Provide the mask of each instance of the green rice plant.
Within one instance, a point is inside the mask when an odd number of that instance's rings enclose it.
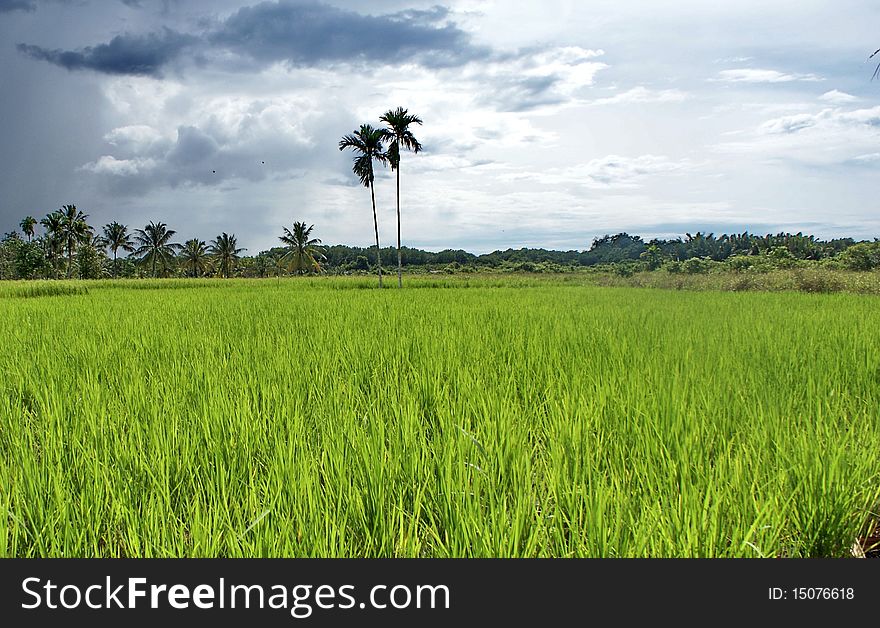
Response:
[[[64,299],[0,299],[0,508],[7,524],[0,529],[0,556],[517,557],[703,557],[844,556],[880,501],[880,312],[873,297],[842,294],[671,291],[590,286],[585,278],[469,276],[411,277],[406,290],[376,290],[370,277],[293,278],[281,280],[142,280],[88,283],[88,293]]]

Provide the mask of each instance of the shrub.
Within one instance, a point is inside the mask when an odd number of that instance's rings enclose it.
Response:
[[[844,251],[838,258],[842,266],[848,270],[863,271],[875,270],[880,267],[880,241],[857,243]]]
[[[711,260],[704,258],[691,258],[682,263],[681,269],[684,274],[704,274],[709,272],[713,268],[713,263]]]

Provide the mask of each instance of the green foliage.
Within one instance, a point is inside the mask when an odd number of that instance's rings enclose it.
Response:
[[[278,238],[285,244],[287,248],[283,258],[289,272],[294,272],[298,274],[315,273],[322,271],[321,262],[325,257],[320,239],[311,237],[315,225],[307,226],[305,222],[294,222],[292,231],[284,227],[284,234]]]
[[[661,267],[664,261],[664,255],[662,249],[656,244],[650,244],[644,252],[640,254],[640,258],[645,265],[646,270],[655,270]]]
[[[211,258],[209,248],[205,242],[196,238],[185,241],[179,255],[180,265],[187,276],[195,278],[202,276],[208,273],[211,268]]]
[[[695,258],[686,259],[681,265],[681,272],[688,274],[701,274],[710,272],[713,268],[714,264],[711,260],[704,258]]]
[[[848,270],[861,271],[868,271],[880,268],[880,241],[875,241],[856,244],[846,249],[839,257],[839,261],[842,266]]]
[[[151,222],[142,229],[137,229],[134,234],[134,243],[136,247],[132,254],[140,259],[141,264],[150,268],[150,275],[154,278],[161,276],[168,277],[176,270],[176,253],[183,247],[178,243],[171,242],[177,231],[168,229],[166,224],[161,222],[156,223]]]
[[[223,232],[212,241],[208,250],[215,264],[220,275],[225,278],[229,278],[233,272],[237,263],[240,258],[240,253],[245,249],[237,247],[237,239],[235,235],[231,235]]]
[[[96,247],[86,243],[86,245],[81,245],[76,254],[76,265],[78,274],[81,279],[98,279],[104,276],[104,263],[106,259],[103,254],[98,251]]]
[[[579,257],[580,264],[586,266],[621,262],[629,260],[637,260],[648,248],[639,236],[631,236],[625,232],[612,236],[607,235],[594,240],[590,249]]]

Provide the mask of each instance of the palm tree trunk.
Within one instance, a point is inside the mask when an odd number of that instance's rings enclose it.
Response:
[[[398,156],[397,171],[397,239],[398,274],[398,287],[402,289],[402,267],[401,244],[401,230],[400,207],[400,160]]]
[[[374,189],[372,181],[370,181],[370,186],[373,212],[374,218],[374,225],[377,250],[377,259],[379,279],[379,287],[382,288],[382,278],[381,255],[379,241],[378,227],[376,207]]]
[[[114,256],[113,261],[113,272],[114,278],[118,278],[117,256],[117,249],[113,249]]]

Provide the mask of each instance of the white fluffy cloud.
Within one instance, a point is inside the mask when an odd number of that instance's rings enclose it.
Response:
[[[820,96],[820,100],[834,104],[846,104],[856,102],[860,99],[859,98],[845,92],[836,89],[825,92]]]

